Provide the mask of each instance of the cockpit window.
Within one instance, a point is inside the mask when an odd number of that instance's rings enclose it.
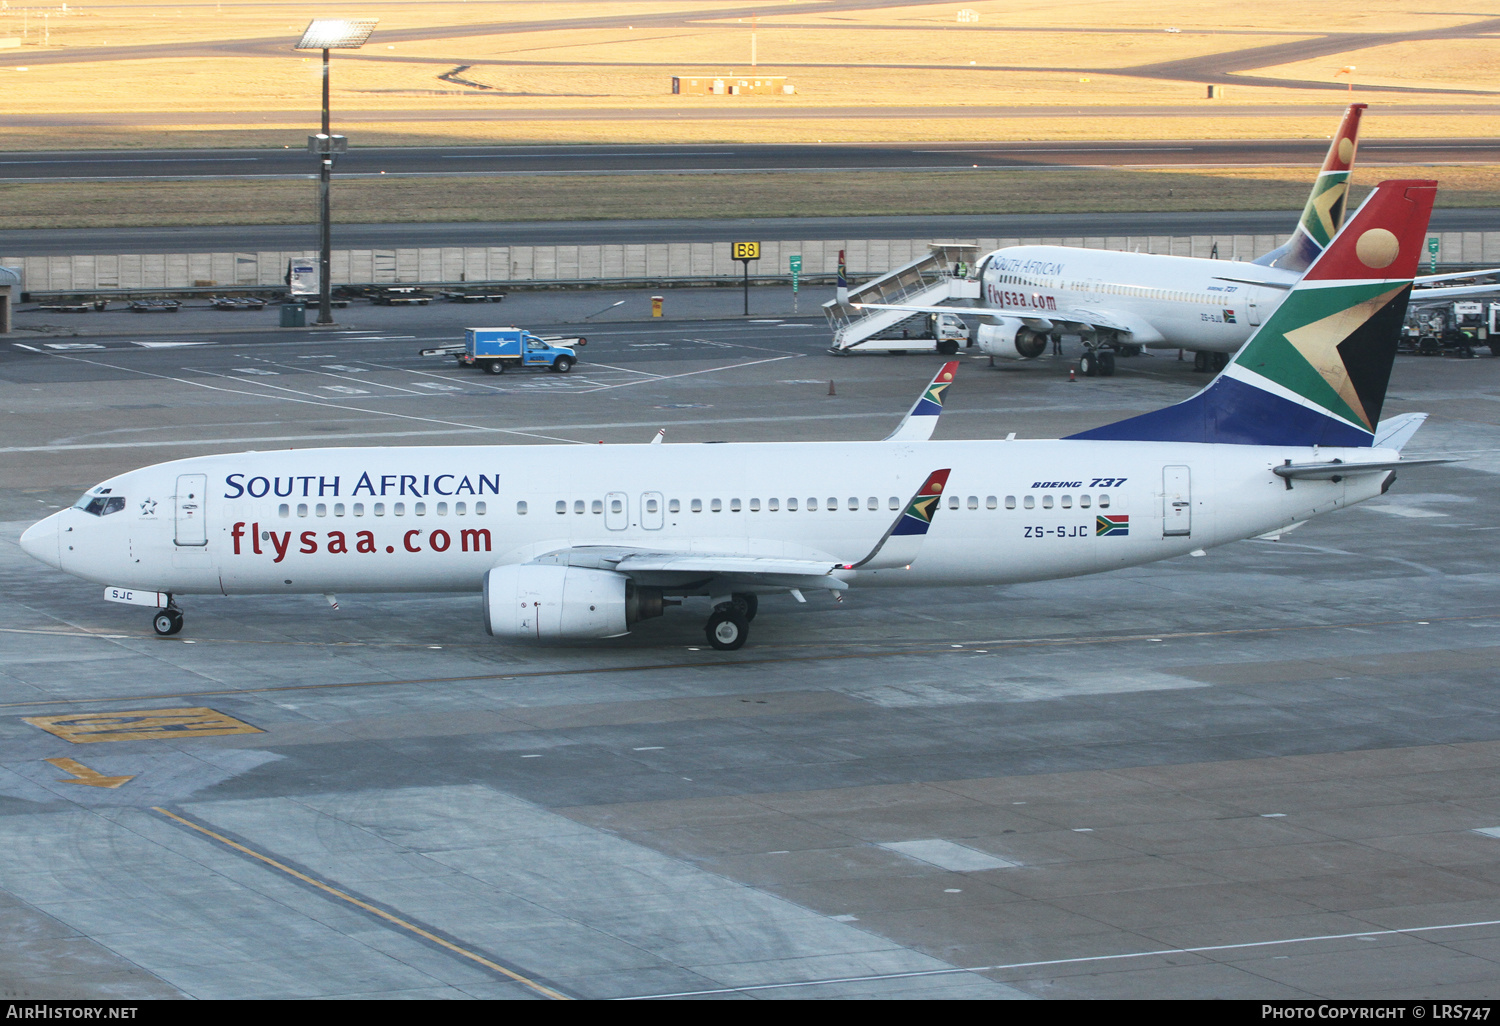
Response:
[[[121,496],[101,496],[84,496],[76,506],[85,512],[97,516],[103,516],[118,512],[125,508],[126,500]]]

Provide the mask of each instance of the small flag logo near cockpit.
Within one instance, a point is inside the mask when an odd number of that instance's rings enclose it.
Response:
[[[1096,536],[1108,535],[1127,536],[1129,532],[1129,515],[1098,515],[1096,519]]]

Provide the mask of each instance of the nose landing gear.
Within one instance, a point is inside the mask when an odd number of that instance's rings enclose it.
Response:
[[[160,609],[153,615],[152,626],[155,633],[159,636],[170,636],[179,633],[183,626],[184,618],[181,609],[173,604],[165,608]]]

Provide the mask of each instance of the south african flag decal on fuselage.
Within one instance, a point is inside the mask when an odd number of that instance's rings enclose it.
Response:
[[[1125,536],[1129,535],[1129,515],[1097,515],[1096,520],[1096,536],[1108,535]]]

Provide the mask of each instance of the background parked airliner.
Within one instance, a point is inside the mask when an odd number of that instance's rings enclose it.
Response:
[[[1193,350],[1197,370],[1219,369],[1269,315],[1342,226],[1364,103],[1347,108],[1290,241],[1248,265],[1213,259],[1040,245],[1006,247],[987,254],[979,264],[980,306],[863,304],[870,309],[909,309],[914,312],[955,312],[979,316],[975,340],[981,352],[1003,359],[1032,359],[1045,352],[1051,333],[1080,334],[1085,346],[1079,367],[1086,376],[1114,373],[1116,349],[1126,346]]]
[[[840,596],[851,587],[992,584],[1063,577],[1140,564],[1285,529],[1385,491],[1421,415],[1378,421],[1435,189],[1431,181],[1392,181],[1381,185],[1224,371],[1201,393],[1171,407],[1059,440],[934,442],[929,438],[954,365],[945,365],[895,434],[882,441],[656,445],[334,448],[197,457],[136,470],[110,479],[25,532],[20,543],[34,558],[107,587],[105,597],[153,606],[156,631],[171,635],[182,627],[178,595],[482,590],[484,623],[496,637],[561,639],[612,637],[684,596],[708,597],[707,638],[718,649],[743,645],[760,594],[824,591]]]

